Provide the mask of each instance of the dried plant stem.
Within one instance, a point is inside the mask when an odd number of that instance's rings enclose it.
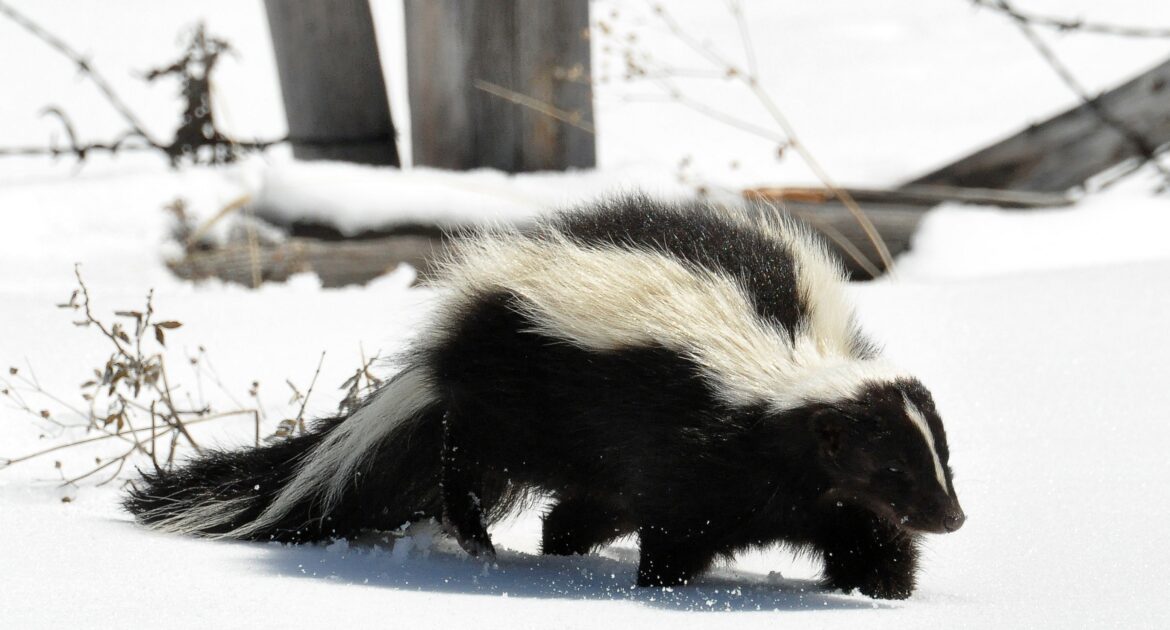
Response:
[[[725,58],[686,32],[662,4],[652,4],[652,10],[674,36],[718,67],[726,69],[726,76],[745,84],[755,96],[781,130],[786,144],[798,153],[802,160],[818,179],[850,212],[874,247],[885,270],[889,271],[893,266],[893,260],[888,248],[876,228],[847,190],[839,186],[807,146],[801,141],[794,127],[772,97],[761,85],[756,67],[755,55],[751,42],[749,31],[742,5],[734,0],[730,5],[741,34],[741,38],[749,64],[749,71],[745,72]],[[876,267],[869,262],[868,267]]]
[[[1020,11],[1009,5],[1005,5],[995,0],[971,0],[975,6],[991,9],[1004,14],[1016,20],[1065,32],[1073,31],[1133,38],[1155,38],[1159,39],[1170,38],[1170,28],[1141,27],[1111,24],[1074,19],[1061,18]]]
[[[225,217],[245,207],[251,202],[252,198],[250,194],[244,194],[228,203],[214,215],[198,226],[187,239],[185,245],[189,248],[197,244],[199,240],[209,232],[212,227]]]
[[[591,121],[583,120],[580,112],[566,110],[558,108],[552,104],[481,79],[477,79],[473,82],[475,88],[535,111],[591,134],[595,134],[595,129]]]
[[[171,413],[163,417],[164,421],[168,423],[180,433],[197,452],[201,453],[202,449],[188,431],[180,415],[173,402],[172,395],[166,368],[164,363],[160,362],[160,372],[163,384],[163,388],[157,390]]]
[[[308,388],[301,401],[301,405],[296,418],[297,427],[302,433],[306,430],[304,422],[304,413],[322,367],[326,352],[322,352],[317,366]]]
[[[878,277],[881,272],[864,253],[836,228],[817,217],[815,213],[794,211],[797,216],[811,225],[837,245],[864,270],[873,277]]]
[[[6,466],[30,460],[47,454],[113,438],[123,438],[137,434],[150,431],[152,441],[159,436],[169,432],[170,428],[166,427],[161,430],[157,430],[157,424],[149,428],[144,427],[76,440],[68,443],[56,445],[45,449],[13,458],[0,460],[0,466]],[[251,409],[233,411],[213,414],[187,421],[186,424],[193,425],[224,418],[254,413]]]
[[[65,480],[62,485],[74,485],[78,482],[90,477],[113,465],[117,465],[118,467],[113,476],[97,485],[103,485],[109,482],[119,474],[125,462],[137,449],[132,447],[131,449],[115,457],[87,472],[75,477],[71,478]]]

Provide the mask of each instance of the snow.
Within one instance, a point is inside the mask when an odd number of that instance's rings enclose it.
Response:
[[[1166,627],[1170,550],[1159,537],[1170,517],[1166,374],[1170,374],[1170,246],[1164,245],[1170,201],[1150,193],[1157,183],[1146,173],[1065,209],[1026,211],[946,206],[929,214],[893,278],[854,287],[864,326],[932,389],[946,421],[958,494],[970,519],[960,532],[929,538],[918,592],[907,602],[879,602],[815,589],[816,564],[777,549],[748,553],[684,589],[632,589],[637,541],[625,539],[592,557],[544,558],[535,555],[540,525],[536,511],[525,513],[492,531],[502,556],[491,566],[473,560],[426,525],[397,540],[382,537],[299,547],[203,541],[143,531],[118,509],[118,484],[61,488],[59,479],[112,452],[100,444],[0,470],[0,628],[297,626],[543,628],[648,627],[1056,627]],[[623,95],[645,87],[618,82],[598,92],[599,171],[510,177],[497,173],[396,172],[341,165],[292,163],[280,151],[232,168],[170,171],[154,156],[97,157],[77,174],[70,162],[0,160],[0,371],[11,365],[70,400],[106,351],[93,332],[70,325],[75,313],[55,308],[74,289],[73,264],[79,261],[100,317],[139,304],[151,287],[159,314],[185,324],[169,336],[168,362],[184,396],[230,407],[257,380],[268,433],[294,412],[284,379],[305,390],[323,350],[326,355],[307,415],[329,414],[343,395],[338,386],[365,357],[401,348],[432,308],[432,290],[410,286],[414,273],[405,267],[364,287],[325,289],[310,275],[254,291],[213,281],[193,285],[173,278],[162,263],[171,223],[161,207],[180,197],[204,218],[246,193],[292,217],[327,210],[351,232],[381,221],[520,218],[590,196],[636,186],[664,195],[678,194],[678,159],[692,153],[695,175],[727,186],[809,180],[793,158],[776,163],[769,146],[671,105],[622,102]],[[888,184],[1072,103],[1007,23],[964,2],[922,4],[900,0],[871,8],[852,3],[746,3],[770,83],[805,138],[842,182]],[[175,106],[165,88],[145,88],[129,73],[173,53],[176,28],[202,16],[241,48],[221,84],[233,131],[250,137],[284,132],[261,3],[223,0],[158,8],[144,0],[125,0],[116,11],[135,22],[110,19],[108,6],[48,1],[17,5],[92,55],[131,100],[144,103],[146,125],[165,132]],[[0,19],[0,60],[0,80],[25,87],[0,100],[0,144],[42,143],[50,127],[35,117],[46,101],[66,105],[86,138],[104,138],[121,128],[67,65]],[[1053,40],[1093,89],[1114,83],[1165,55],[1164,43],[1067,36]],[[17,455],[61,442],[67,436],[0,401],[0,457]],[[1136,23],[1170,24],[1168,9],[1132,0],[1100,8],[1086,2],[1028,2],[1028,10]],[[668,5],[730,56],[737,29],[718,2]],[[681,65],[694,63],[649,17],[617,3],[594,2],[598,17],[620,7],[620,24],[645,27],[651,45]],[[213,445],[247,444],[252,423],[241,419],[200,425],[196,438]],[[394,2],[375,3],[383,46],[394,65]],[[186,364],[202,345],[214,364],[222,389]],[[752,116],[750,99],[709,89],[703,94]],[[401,73],[389,69],[396,116],[402,115]],[[69,418],[58,403],[33,397],[33,404]]]
[[[524,221],[554,208],[573,207],[604,194],[638,191],[669,198],[693,195],[693,190],[680,185],[666,173],[652,169],[602,170],[527,173],[511,175],[490,169],[456,172],[420,167],[405,171],[338,163],[285,163],[266,169],[256,199],[258,215],[279,224],[300,220],[318,221],[337,227],[342,233],[351,235],[369,229],[416,224],[458,227]]]
[[[1165,197],[1152,197],[1147,193],[1119,192],[1088,196],[1074,208],[1025,211],[944,204],[927,215],[913,238],[911,249],[899,258],[897,268],[899,277],[923,280],[1008,275],[1029,271],[1097,267],[1108,264],[1163,260],[1170,252],[1166,236],[1170,231],[1170,204]]]

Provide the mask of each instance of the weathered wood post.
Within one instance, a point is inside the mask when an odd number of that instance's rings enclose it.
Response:
[[[367,0],[265,0],[293,151],[297,159],[329,159],[383,165],[400,165],[395,136],[375,35],[373,20]]]
[[[590,83],[590,45],[588,37],[588,0],[405,0],[405,23],[414,164],[453,169],[490,167],[512,172],[588,167],[595,165],[595,142],[588,125],[592,118],[592,93]],[[529,105],[515,103],[521,96]],[[557,119],[571,118],[577,125]]]

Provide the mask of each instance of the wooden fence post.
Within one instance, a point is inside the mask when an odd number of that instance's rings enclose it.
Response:
[[[398,166],[399,160],[387,93],[380,62],[372,17],[367,0],[265,0],[294,156],[304,160],[325,159]]]
[[[414,164],[453,169],[491,167],[510,172],[590,167],[596,163],[594,135],[587,129],[592,118],[588,0],[405,0],[405,23]],[[481,88],[499,88],[547,110],[542,112]],[[583,124],[576,126],[558,119],[547,112],[554,109]]]

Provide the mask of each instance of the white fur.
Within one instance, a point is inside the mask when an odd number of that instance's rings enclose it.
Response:
[[[807,226],[796,221],[776,208],[768,206],[769,212],[751,216],[742,212],[728,212],[728,217],[769,237],[782,245],[792,253],[796,266],[798,289],[809,311],[809,322],[798,334],[808,337],[823,352],[845,355],[852,351],[857,333],[854,309],[846,294],[845,271],[838,259],[827,249],[823,241],[812,234]]]
[[[417,415],[436,400],[431,383],[422,369],[415,367],[401,373],[371,398],[368,402],[330,432],[325,439],[305,456],[295,475],[257,519],[227,535],[231,537],[245,536],[264,529],[277,521],[298,504],[309,499],[314,500],[321,514],[328,514],[375,454],[378,448],[402,422]]]
[[[934,445],[935,443],[933,435],[925,418],[920,411],[910,400],[904,393],[903,395],[905,411],[910,420],[918,429],[922,434],[933,459],[933,463],[937,480],[945,493],[949,494],[944,471],[938,454]]]
[[[151,528],[170,533],[181,534],[191,534],[230,523],[249,507],[251,499],[247,498],[237,498],[229,500],[207,500],[195,502],[181,501],[143,513],[139,517],[151,522]],[[154,520],[165,514],[165,518]]]
[[[794,343],[784,331],[758,317],[742,287],[731,277],[690,266],[661,253],[610,246],[584,246],[556,233],[541,240],[510,233],[482,236],[460,245],[453,263],[447,266],[447,281],[454,291],[447,306],[454,312],[488,292],[503,290],[514,293],[539,332],[591,349],[604,350],[660,344],[694,359],[727,403],[745,405],[765,402],[782,411],[811,401],[829,401],[852,397],[865,382],[887,382],[906,375],[880,360],[852,357],[853,339],[852,310],[845,300],[841,273],[805,235],[779,227],[771,234],[791,245],[797,254],[800,289],[810,297],[811,319],[798,330]]]

